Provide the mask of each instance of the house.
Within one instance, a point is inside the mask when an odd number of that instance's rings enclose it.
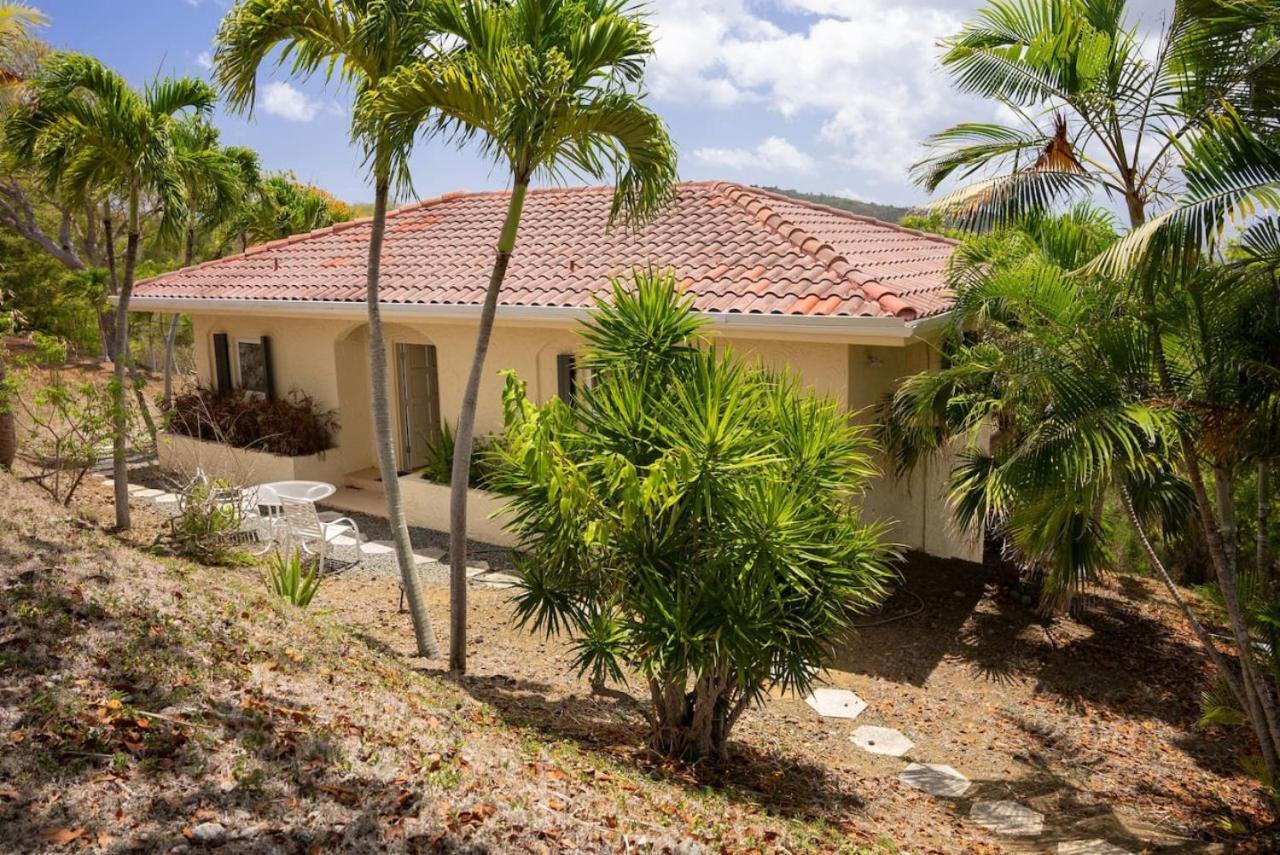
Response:
[[[529,192],[517,246],[502,294],[477,416],[477,434],[501,429],[500,369],[515,368],[537,400],[573,392],[578,325],[615,276],[645,264],[672,268],[717,337],[744,354],[793,371],[814,391],[834,398],[863,420],[899,378],[939,364],[931,342],[944,328],[951,297],[942,273],[955,244],[940,237],[724,181],[681,183],[674,203],[654,221],[639,228],[607,227],[610,188],[539,189]],[[341,425],[335,448],[297,473],[377,489],[370,409],[365,308],[367,220],[335,225],[141,282],[131,304],[140,311],[188,313],[193,319],[199,380],[206,385],[272,394],[297,388],[338,412]],[[382,267],[381,292],[400,466],[405,471],[420,465],[441,419],[455,420],[472,353],[478,314],[508,196],[504,192],[448,193],[389,213]],[[885,477],[863,499],[868,516],[895,520],[894,540],[936,555],[977,560],[981,547],[953,530],[940,486],[945,467],[937,464],[900,483]],[[440,497],[417,499],[406,491],[411,521],[440,526]],[[474,536],[500,537],[473,514]],[[194,453],[188,448],[167,455],[173,467]],[[421,485],[422,478],[408,473],[401,484]]]

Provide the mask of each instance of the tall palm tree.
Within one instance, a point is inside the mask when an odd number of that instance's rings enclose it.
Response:
[[[932,191],[948,180],[982,178],[944,195],[935,204],[961,226],[979,230],[1011,222],[1031,211],[1055,205],[1073,196],[1104,194],[1123,202],[1130,232],[1085,266],[1120,281],[1137,294],[1148,341],[1151,373],[1161,394],[1174,401],[1181,388],[1164,347],[1168,321],[1161,310],[1166,291],[1183,288],[1218,245],[1226,219],[1249,215],[1260,206],[1280,208],[1280,154],[1268,141],[1280,126],[1280,0],[1178,0],[1153,59],[1144,57],[1122,0],[991,0],[951,42],[941,62],[960,89],[996,100],[1019,116],[1021,125],[964,123],[931,138],[934,153],[915,167],[917,180]],[[1250,654],[1253,646],[1238,593],[1234,560],[1223,539],[1223,521],[1209,494],[1193,427],[1184,421],[1175,424],[1175,457],[1194,494],[1194,510],[1204,534],[1240,656],[1242,699],[1273,780],[1280,779],[1280,721],[1273,689],[1261,680]],[[1173,185],[1180,180],[1186,189],[1175,197]]]
[[[232,108],[251,111],[257,91],[257,72],[270,54],[278,49],[276,63],[288,63],[293,73],[306,78],[320,71],[361,94],[379,85],[388,74],[417,57],[431,35],[424,12],[427,0],[242,0],[222,20],[216,40],[213,73]],[[406,162],[414,137],[379,125],[353,127],[353,137],[365,151],[376,189],[366,275],[372,401],[379,466],[398,563],[414,627],[418,653],[430,659],[439,654],[418,575],[398,483],[388,396],[386,348],[379,303],[380,263],[388,203],[393,187],[404,190],[410,187]]]
[[[663,121],[644,105],[640,91],[645,62],[654,51],[650,29],[643,16],[622,0],[521,0],[481,2],[442,0],[433,7],[432,27],[442,35],[434,52],[391,76],[361,98],[357,119],[374,127],[388,126],[409,134],[434,116],[437,128],[461,140],[475,140],[484,154],[509,171],[511,191],[480,316],[473,359],[456,428],[451,482],[450,547],[451,581],[450,668],[462,673],[466,666],[466,495],[473,447],[476,406],[500,291],[515,247],[521,214],[530,182],[539,176],[555,180],[570,175],[599,179],[612,174],[616,183],[611,216],[641,219],[651,215],[672,196],[676,175],[676,153]]]
[[[31,83],[31,100],[9,117],[6,136],[19,157],[33,166],[49,188],[72,198],[122,198],[126,209],[127,238],[116,312],[113,392],[115,402],[113,455],[117,528],[127,529],[130,524],[128,500],[126,374],[130,359],[128,313],[141,237],[141,205],[148,198],[161,209],[160,233],[173,235],[185,216],[185,204],[175,162],[172,137],[179,113],[207,114],[217,99],[210,85],[193,78],[159,78],[140,92],[130,87],[122,77],[92,57],[72,53],[54,55]],[[112,279],[116,279],[113,235],[107,234],[108,264]]]
[[[200,116],[193,116],[177,125],[173,134],[176,162],[186,201],[187,215],[183,231],[183,267],[194,264],[198,233],[203,229],[213,229],[230,219],[249,198],[257,185],[259,169],[257,153],[244,147],[225,147],[220,144],[218,130]],[[165,337],[163,401],[167,409],[172,400],[173,389],[174,351],[182,315],[174,313]]]

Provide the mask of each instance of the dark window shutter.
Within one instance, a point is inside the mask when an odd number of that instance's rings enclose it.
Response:
[[[574,400],[576,381],[576,362],[574,354],[558,354],[557,359],[557,385],[559,398],[567,404],[572,404]]]
[[[226,394],[232,390],[231,368],[228,335],[224,333],[216,333],[213,337],[215,380],[215,391],[220,394]]]
[[[275,400],[276,394],[272,356],[271,341],[270,337],[266,336],[262,336],[260,340],[261,344],[266,385],[265,396],[267,400]]]

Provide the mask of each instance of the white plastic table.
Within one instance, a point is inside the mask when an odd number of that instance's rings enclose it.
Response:
[[[335,485],[326,482],[302,480],[271,482],[259,485],[259,489],[268,491],[279,497],[315,502],[323,501],[333,495],[337,489]]]

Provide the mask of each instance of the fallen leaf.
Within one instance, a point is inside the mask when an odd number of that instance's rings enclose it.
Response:
[[[64,827],[60,828],[45,829],[41,833],[41,838],[44,842],[55,845],[63,845],[74,841],[85,835],[85,829],[81,828],[73,830]]]

